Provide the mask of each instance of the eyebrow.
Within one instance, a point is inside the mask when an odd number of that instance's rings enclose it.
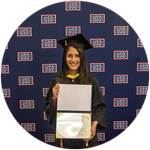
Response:
[[[69,53],[69,54],[66,55],[73,55]],[[74,55],[78,55],[80,54],[76,54]]]

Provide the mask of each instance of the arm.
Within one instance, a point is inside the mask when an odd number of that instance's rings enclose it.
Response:
[[[49,88],[49,90],[47,94],[47,96],[45,102],[44,109],[46,113],[48,122],[52,125],[55,125],[56,109],[57,99],[57,92],[53,92],[53,88],[55,87],[56,83],[55,79],[53,79]]]
[[[96,126],[97,128],[98,121],[93,121],[92,124],[92,126]]]
[[[97,124],[97,128],[101,130],[106,128],[105,115],[106,107],[104,99],[102,95],[102,92],[101,92],[99,84],[96,78],[94,77],[92,77],[92,121],[96,121],[98,122]]]

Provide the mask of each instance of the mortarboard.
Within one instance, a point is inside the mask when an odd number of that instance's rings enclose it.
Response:
[[[92,48],[93,48],[93,47],[82,34],[77,34],[77,35],[66,38],[61,40],[57,41],[62,47],[68,46],[72,46],[76,48],[80,48],[85,51],[86,50]]]

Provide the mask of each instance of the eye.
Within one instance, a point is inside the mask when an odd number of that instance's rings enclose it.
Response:
[[[75,57],[79,58],[79,54],[76,54]]]
[[[72,54],[69,54],[66,56],[71,57],[72,57]]]

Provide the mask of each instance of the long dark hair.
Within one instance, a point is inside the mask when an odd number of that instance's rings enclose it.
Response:
[[[84,51],[80,48],[74,47],[78,52],[79,54],[80,60],[79,75],[79,82],[82,84],[89,84],[91,83],[90,78],[90,76],[88,72],[88,68],[87,66],[86,59]],[[62,72],[61,83],[68,83],[67,81],[66,72],[67,72],[69,68],[67,64],[66,63],[66,56],[68,51],[71,46],[67,46],[69,47],[65,47],[64,50],[63,54],[62,67]]]

